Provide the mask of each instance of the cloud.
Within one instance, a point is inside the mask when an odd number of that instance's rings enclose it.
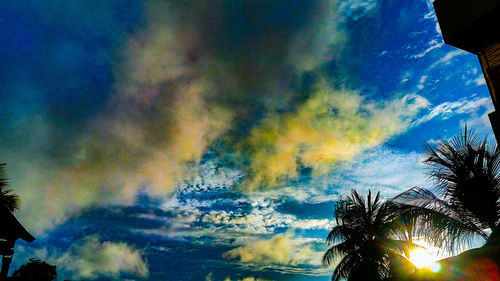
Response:
[[[466,83],[466,85],[475,84],[477,86],[486,85],[486,82],[484,77],[482,74],[480,75],[476,78],[471,80],[468,80]]]
[[[238,213],[231,211],[210,211],[201,217],[202,222],[213,224],[215,226],[224,226],[229,228],[234,231],[248,232],[253,233],[271,233],[277,228],[317,229],[322,229],[327,230],[331,228],[333,224],[333,222],[327,219],[303,219],[301,220],[292,215],[279,213],[274,208],[269,202],[263,201],[263,205],[259,205],[259,208],[250,212],[252,213]]]
[[[432,41],[428,42],[429,47],[422,52],[418,54],[416,54],[410,57],[416,59],[424,57],[424,56],[430,52],[435,49],[437,49],[443,46],[444,44],[443,42],[439,43],[435,40],[430,40]]]
[[[343,0],[341,1],[340,2],[340,6],[343,13],[344,14],[348,17],[352,17],[353,15],[353,19],[356,20],[373,12],[378,5],[378,2],[374,0],[369,0],[365,1],[359,0]]]
[[[409,95],[402,98],[387,102],[381,105],[365,102],[358,93],[346,91],[339,91],[327,88],[319,88],[306,102],[298,107],[296,112],[275,116],[268,117],[261,126],[253,128],[246,144],[242,149],[246,152],[250,151],[250,159],[249,178],[243,183],[243,187],[248,190],[255,190],[277,186],[285,179],[298,177],[301,166],[310,168],[314,174],[322,174],[328,171],[329,164],[339,161],[348,160],[365,149],[379,145],[396,134],[404,132],[409,126],[413,117],[429,103],[422,97],[415,95]]]
[[[246,277],[242,279],[231,279],[229,276],[225,278],[224,281],[258,281],[268,281],[270,280],[263,279],[252,277]],[[205,281],[213,281],[211,272],[210,274],[206,276]]]
[[[361,191],[366,191],[370,189],[373,191],[380,191],[383,196],[392,197],[413,186],[430,187],[430,183],[425,173],[425,168],[421,161],[425,159],[425,154],[414,152],[400,151],[383,146],[366,150],[365,152],[354,157],[350,161],[338,163],[333,170],[328,173],[310,180],[306,182],[302,182],[282,188],[262,191],[257,193],[261,196],[277,201],[283,200],[289,198],[293,198],[299,202],[311,204],[317,204],[330,201],[335,201],[342,194],[349,193],[352,188]],[[320,222],[317,220],[318,227]]]
[[[438,60],[429,66],[427,69],[430,70],[441,64],[447,65],[451,64],[452,60],[453,59],[458,56],[459,56],[470,54],[462,50],[455,50],[449,52]],[[439,27],[438,23],[437,22],[436,25],[438,29]]]
[[[343,20],[336,1],[299,1],[294,5],[279,1],[270,3],[227,1],[208,5],[205,1],[146,1],[143,18],[131,28],[119,29],[124,42],[108,53],[100,62],[109,64],[113,71],[102,92],[94,91],[81,95],[101,101],[98,107],[84,108],[83,104],[68,106],[62,101],[63,114],[47,114],[53,100],[66,99],[36,88],[29,89],[31,103],[15,100],[16,107],[8,118],[10,128],[15,128],[15,132],[1,149],[2,160],[9,163],[9,173],[14,186],[24,202],[20,215],[29,228],[38,233],[59,224],[87,207],[115,204],[132,204],[139,189],[147,189],[152,195],[169,196],[186,179],[197,173],[200,159],[218,139],[245,138],[241,128],[253,127],[259,120],[258,115],[262,113],[278,115],[303,100],[301,85],[303,74],[316,71],[324,64],[337,58],[345,40],[345,36],[339,25]],[[80,75],[65,78],[64,83],[79,84]],[[106,75],[91,73],[92,77],[107,77]],[[69,6],[57,6],[64,12]],[[70,64],[77,59],[64,61]]]
[[[224,253],[224,258],[231,260],[236,259],[243,263],[271,264],[294,265],[310,265],[319,266],[321,263],[321,259],[323,252],[316,250],[308,240],[304,239],[295,238],[289,233],[282,234],[278,234],[267,240],[263,240],[252,242]]]
[[[431,120],[439,117],[444,120],[456,115],[461,114],[467,114],[474,113],[478,111],[482,108],[490,109],[492,106],[491,99],[486,97],[482,98],[473,96],[471,99],[463,98],[457,101],[453,102],[444,102],[433,107],[429,109],[428,113],[413,122],[412,126],[417,126],[423,123],[427,122]]]
[[[427,155],[421,153],[400,151],[384,147],[370,150],[356,158],[352,161],[338,168],[328,179],[340,188],[336,190],[341,194],[348,193],[350,189],[380,191],[383,196],[391,197],[396,195],[405,190],[414,186],[429,187],[430,183],[425,173],[425,168],[422,162]]]
[[[330,220],[326,219],[305,219],[303,220],[298,220],[291,224],[292,229],[293,228],[304,229],[321,229],[328,230],[332,228],[333,224],[334,223]]]
[[[377,1],[298,1],[293,5],[279,1],[268,4],[231,1],[209,5],[200,0],[192,1],[147,1],[141,20],[122,34],[123,40],[106,56],[113,71],[102,90],[85,93],[90,100],[99,99],[99,106],[91,104],[80,113],[81,104],[71,105],[64,103],[66,96],[55,96],[30,84],[23,91],[31,94],[28,100],[24,94],[9,101],[8,131],[12,133],[0,147],[1,159],[9,163],[8,170],[13,186],[24,202],[19,215],[28,228],[38,234],[89,208],[118,204],[133,204],[139,189],[157,196],[170,196],[189,179],[199,175],[203,158],[216,149],[224,157],[235,151],[241,156],[231,168],[243,170],[228,175],[234,177],[231,186],[242,181],[244,191],[275,187],[309,169],[316,175],[328,173],[330,164],[350,159],[365,149],[379,145],[393,136],[405,131],[408,123],[426,102],[422,97],[412,95],[375,104],[368,101],[355,91],[337,90],[325,83],[310,91],[306,77],[324,77],[322,66],[339,58],[347,37],[342,28],[343,17],[352,10],[373,11]],[[79,86],[79,74],[62,80]],[[64,113],[52,112],[52,101],[64,109]],[[311,222],[303,223],[321,227],[325,222]],[[212,169],[220,169],[224,161],[220,161]],[[91,73],[92,77],[101,77],[100,73]],[[61,6],[62,12],[70,6]]]
[[[95,279],[101,277],[108,277],[117,278],[123,273],[144,278],[149,276],[148,264],[143,258],[143,253],[125,243],[102,241],[98,235],[87,236],[76,241],[61,255],[60,249],[49,249],[45,248],[36,250],[33,255],[57,266],[59,276],[64,276],[64,278],[69,278],[77,280],[84,280]]]
[[[425,87],[425,85],[424,87],[426,81],[428,77],[427,75],[423,75],[423,77],[422,75],[419,81],[419,85],[418,83],[417,87],[420,91],[421,90]]]
[[[223,280],[226,281],[232,281],[230,280],[237,281],[268,281],[265,279],[258,278],[252,277],[246,277],[242,279],[230,279],[230,277],[227,277]]]

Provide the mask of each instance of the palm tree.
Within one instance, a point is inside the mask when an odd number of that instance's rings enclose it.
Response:
[[[330,245],[334,244],[324,255],[322,261],[324,265],[333,265],[336,261],[340,260],[333,273],[332,280],[336,281],[344,278],[350,281],[361,280],[387,280],[393,275],[396,265],[412,270],[413,266],[403,255],[409,256],[409,251],[417,246],[411,242],[411,229],[404,228],[410,224],[410,220],[402,220],[401,214],[405,214],[404,209],[398,204],[391,201],[381,201],[379,191],[373,199],[370,190],[366,201],[354,190],[346,197],[340,197],[335,206],[335,217],[337,224],[332,229],[325,242]]]
[[[486,138],[481,139],[478,134],[466,129],[450,140],[441,140],[435,148],[427,145],[429,157],[423,162],[429,166],[429,175],[436,183],[434,192],[421,188],[415,187],[397,196],[394,201],[410,204],[420,216],[421,223],[419,233],[439,247],[444,247],[454,252],[472,244],[477,237],[486,240],[486,244],[500,245],[500,150],[498,146],[489,147]],[[489,236],[487,229],[492,230]]]
[[[9,211],[13,212],[19,208],[20,201],[19,196],[13,193],[12,194],[12,190],[8,188],[9,183],[7,178],[6,176],[5,167],[6,163],[0,163],[0,207],[4,207],[8,209]]]

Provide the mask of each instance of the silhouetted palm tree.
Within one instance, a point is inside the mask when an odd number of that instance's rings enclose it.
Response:
[[[0,163],[0,207],[4,207],[11,211],[12,212],[18,209],[20,201],[19,196],[13,193],[12,194],[12,190],[8,188],[9,183],[7,178],[6,176],[5,167],[5,163]]]
[[[450,140],[442,140],[434,147],[427,145],[430,156],[423,162],[430,166],[429,174],[436,184],[435,193],[425,189],[415,187],[401,194],[395,198],[395,202],[405,202],[415,207],[421,218],[419,233],[439,246],[455,252],[463,246],[470,246],[477,236],[487,240],[487,244],[499,244],[500,228],[500,150],[497,146],[489,147],[485,138],[481,139],[477,134],[466,129]],[[493,231],[488,235],[486,229]]]
[[[404,228],[410,224],[412,220],[402,220],[401,214],[404,214],[404,209],[398,204],[391,201],[381,201],[379,192],[373,199],[370,191],[365,201],[354,189],[348,197],[340,197],[335,206],[335,217],[337,225],[333,227],[326,240],[329,245],[339,242],[331,247],[324,255],[322,261],[324,265],[331,265],[339,261],[332,275],[332,280],[339,280],[344,278],[350,281],[359,280],[388,280],[394,273],[395,264],[410,269],[414,267],[403,255],[409,256],[409,251],[416,246],[411,241],[411,229]]]

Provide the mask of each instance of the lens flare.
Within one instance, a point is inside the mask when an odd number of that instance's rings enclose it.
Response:
[[[417,268],[421,268],[426,267],[432,264],[435,260],[436,259],[432,256],[431,256],[429,252],[424,249],[417,249],[410,252],[410,257],[409,259]]]
[[[434,262],[432,263],[428,266],[430,270],[434,273],[439,273],[441,271],[441,267],[442,268],[440,263],[438,262]]]

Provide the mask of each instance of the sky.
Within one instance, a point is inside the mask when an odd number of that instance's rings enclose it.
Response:
[[[426,175],[424,143],[452,137],[467,124],[482,134],[493,136],[486,114],[494,110],[476,56],[443,44],[431,1],[357,0],[224,1],[136,0],[1,1],[0,6],[0,131],[0,162],[6,162],[11,186],[23,201],[17,216],[38,239],[30,244],[18,241],[11,272],[33,256],[57,265],[59,280],[192,280],[229,281],[284,280],[327,281],[333,269],[320,266],[321,255],[328,247],[323,243],[333,222],[334,202],[352,189],[379,191],[387,199],[413,186],[432,187]]]

